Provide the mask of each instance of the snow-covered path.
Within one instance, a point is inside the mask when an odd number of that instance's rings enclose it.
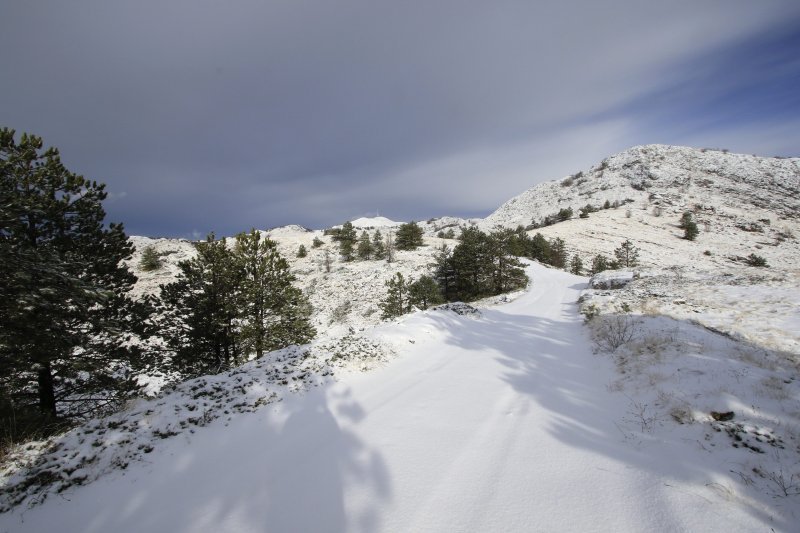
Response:
[[[404,345],[399,358],[378,371],[355,375],[252,414],[235,416],[225,427],[220,420],[190,436],[176,436],[147,457],[150,461],[56,497],[22,514],[0,515],[0,531],[125,532],[238,532],[407,531],[411,532],[492,531],[757,531],[780,527],[746,502],[729,500],[706,489],[712,474],[708,458],[688,445],[679,451],[634,443],[616,425],[628,408],[628,398],[606,390],[615,376],[611,361],[593,354],[574,302],[586,279],[531,265],[532,290],[515,301],[472,319],[447,312],[418,313],[399,323],[380,327],[374,334]]]

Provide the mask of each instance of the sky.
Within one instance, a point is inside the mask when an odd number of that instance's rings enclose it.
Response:
[[[441,216],[482,217],[532,185],[574,173],[630,146],[658,143],[720,148],[768,156],[800,156],[800,3],[795,0],[550,1],[454,0],[390,2],[379,0],[200,0],[74,1],[0,0],[0,125],[42,136],[46,145],[58,147],[68,169],[108,185],[107,220],[124,223],[128,234],[194,238],[292,224],[318,229],[376,213],[401,222]]]

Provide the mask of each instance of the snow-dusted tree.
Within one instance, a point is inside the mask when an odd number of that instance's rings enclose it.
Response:
[[[140,269],[144,271],[152,271],[160,269],[162,265],[162,262],[153,245],[149,245],[144,248],[139,264]]]
[[[305,246],[301,244],[298,248],[296,255],[297,258],[303,258],[307,257],[307,250]]]
[[[441,294],[438,286],[435,280],[431,276],[423,275],[419,279],[408,284],[408,293],[410,306],[422,309],[427,309],[431,306],[444,303],[444,299]]]
[[[144,366],[143,354],[130,343],[141,330],[148,308],[132,301],[127,293],[137,279],[122,261],[131,258],[133,247],[120,224],[105,225],[102,203],[107,197],[104,184],[88,180],[67,170],[62,163],[57,148],[43,149],[42,138],[23,133],[17,143],[14,130],[2,128],[0,137],[0,403],[10,402],[18,416],[37,410],[47,419],[66,413],[60,408],[66,404],[70,413],[83,412],[125,396],[136,387],[131,371]]]
[[[324,245],[324,241],[323,241],[317,237],[314,237],[313,241],[312,242],[312,247],[314,248],[318,248]]]
[[[252,230],[237,236],[233,256],[236,267],[243,272],[239,303],[239,317],[241,324],[239,335],[243,353],[254,353],[259,359],[266,352],[290,345],[307,343],[314,337],[315,331],[310,322],[311,307],[301,290],[293,285],[295,278],[290,272],[288,263],[278,252],[276,242],[262,237],[259,231]]]
[[[638,262],[639,249],[627,238],[619,247],[614,250],[615,257],[619,266],[629,268],[637,266]]]
[[[168,347],[172,353],[171,361],[174,368],[187,377],[219,372],[241,362],[243,354],[239,339],[241,323],[238,319],[241,299],[241,287],[244,275],[243,269],[237,264],[224,239],[218,241],[212,232],[205,241],[196,243],[197,254],[194,258],[179,263],[180,272],[175,282],[161,286],[162,309],[165,319],[162,334]]]
[[[440,290],[440,292],[446,301],[452,301],[455,297],[455,286],[456,276],[452,259],[452,251],[446,244],[442,244],[436,251],[434,258],[434,278]]]
[[[550,254],[549,255],[549,264],[557,268],[566,268],[568,255],[566,249],[566,245],[563,239],[559,238],[554,238],[549,241]]]
[[[413,221],[402,225],[398,228],[395,240],[395,245],[398,250],[413,250],[423,245],[423,231],[416,222]]]
[[[387,290],[387,296],[379,305],[382,311],[382,319],[388,319],[393,318],[411,311],[411,309],[406,281],[400,272],[397,272],[394,277],[386,282]]]
[[[359,237],[357,249],[357,255],[359,259],[364,260],[368,260],[372,257],[373,253],[373,249],[371,240],[369,235],[365,229]]]
[[[357,235],[352,223],[348,221],[342,227],[337,238],[339,242],[340,253],[342,260],[348,262],[354,260],[354,250],[357,239]]]
[[[608,270],[610,267],[608,259],[604,255],[599,254],[594,257],[592,262],[591,273],[596,274],[603,271]]]
[[[577,275],[581,275],[583,268],[583,263],[581,259],[577,253],[574,254],[570,263],[570,273]]]
[[[372,243],[373,257],[377,260],[381,260],[386,258],[386,246],[384,242],[383,236],[380,231],[381,230],[376,230],[374,234],[372,239]]]

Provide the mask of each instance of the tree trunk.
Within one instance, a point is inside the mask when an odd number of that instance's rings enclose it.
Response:
[[[44,414],[51,416],[55,418],[57,414],[54,385],[54,381],[51,370],[50,362],[40,364],[38,371],[38,390],[40,411]]]

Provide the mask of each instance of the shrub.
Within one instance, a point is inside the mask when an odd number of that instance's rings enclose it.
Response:
[[[312,247],[317,248],[318,248],[324,245],[324,242],[320,239],[318,237],[314,237],[312,244]]]
[[[301,244],[298,249],[296,256],[298,258],[303,258],[307,256],[307,250],[304,245]]]
[[[638,325],[634,319],[629,315],[623,314],[597,316],[591,320],[591,327],[593,339],[596,347],[600,350],[605,352],[612,353],[621,346],[633,340],[638,334]]]
[[[694,241],[698,234],[699,234],[699,230],[695,222],[690,220],[689,222],[685,224],[684,229],[684,238],[690,241]]]
[[[768,267],[768,263],[764,257],[751,253],[746,259],[746,261],[749,266],[760,267]]]

